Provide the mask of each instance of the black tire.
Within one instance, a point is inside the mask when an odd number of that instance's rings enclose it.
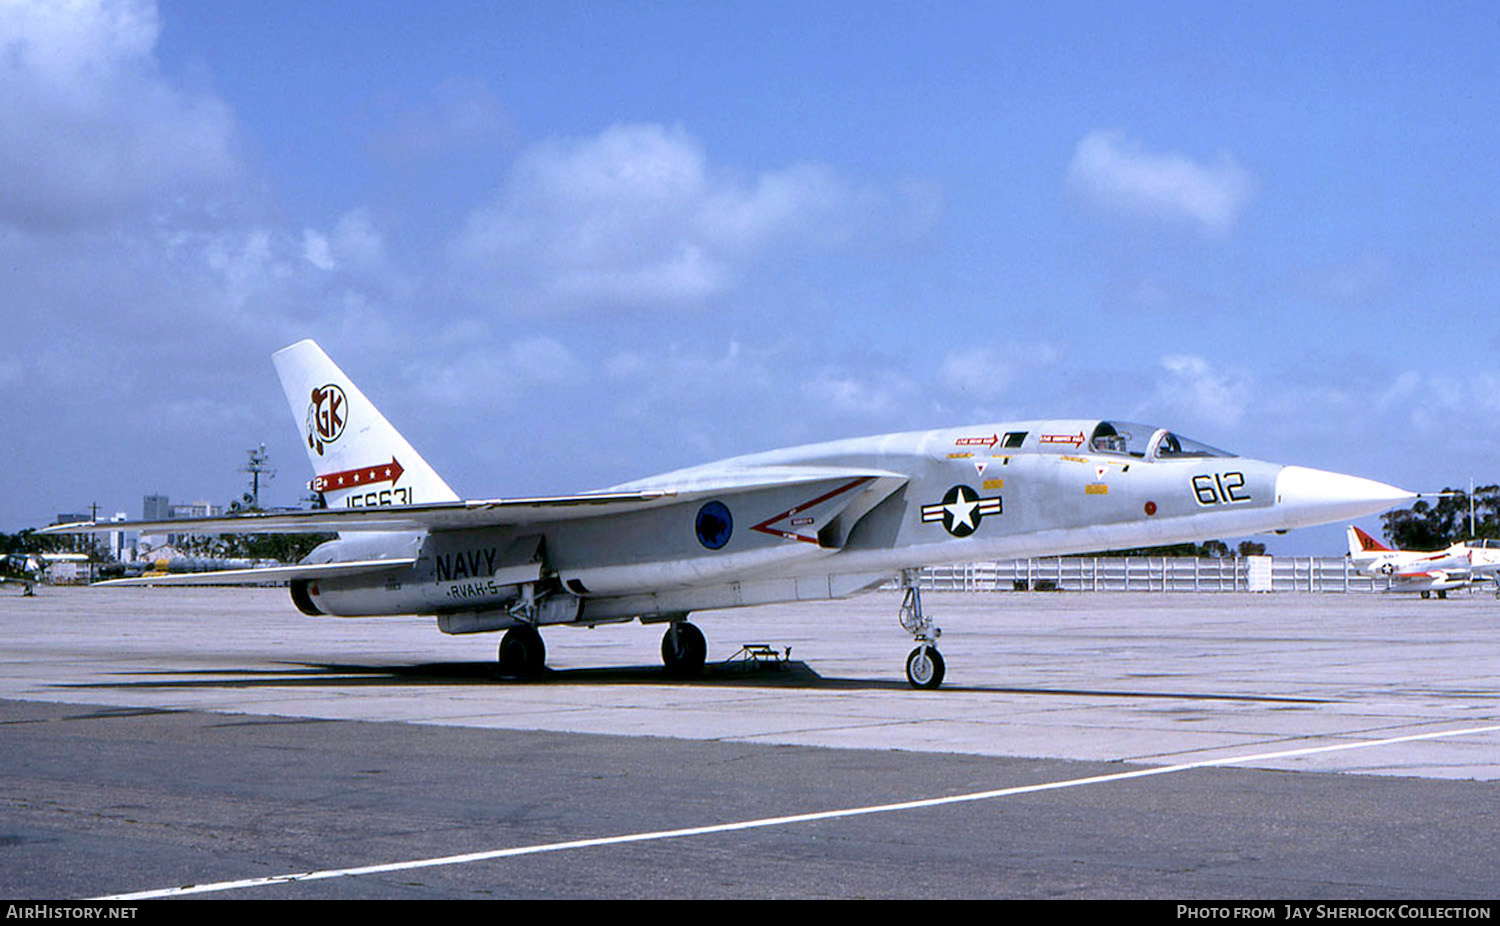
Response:
[[[907,678],[912,687],[925,690],[937,689],[942,683],[945,673],[945,666],[942,656],[936,648],[931,646],[923,647],[919,646],[909,654],[906,664]]]
[[[661,650],[664,666],[668,675],[679,678],[691,678],[701,675],[706,659],[706,641],[701,631],[694,624],[684,621],[676,624],[663,635]]]
[[[500,674],[513,677],[532,678],[540,676],[545,669],[545,645],[538,631],[532,626],[520,626],[507,630],[499,645],[498,656]]]

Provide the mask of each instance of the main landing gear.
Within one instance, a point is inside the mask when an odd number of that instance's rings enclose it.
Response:
[[[545,670],[545,647],[541,635],[534,626],[528,624],[513,627],[506,631],[499,645],[498,654],[500,675],[525,678],[538,678]]]
[[[661,651],[666,675],[676,678],[693,678],[701,675],[706,659],[706,641],[701,631],[692,623],[679,619],[671,622],[662,640]]]
[[[524,624],[507,629],[501,640],[498,650],[499,673],[503,676],[522,678],[536,678],[545,673],[545,646],[541,635],[533,625]],[[706,639],[698,627],[682,619],[672,621],[662,640],[661,651],[666,675],[675,678],[694,678],[701,675],[706,661]]]
[[[935,645],[942,631],[923,613],[916,570],[902,570],[901,584],[905,594],[899,615],[901,626],[914,637],[917,644],[906,660],[906,672],[909,683],[916,689],[938,689],[944,680],[946,663]],[[702,674],[706,660],[706,641],[701,630],[687,620],[683,618],[673,619],[662,639],[661,651],[665,673],[672,678],[695,678]],[[535,678],[545,673],[545,645],[535,625],[523,624],[505,631],[498,650],[499,672],[506,677]]]
[[[902,570],[900,581],[905,594],[899,615],[901,626],[912,634],[918,645],[907,657],[906,672],[909,683],[916,689],[937,689],[941,684],[945,674],[945,663],[935,644],[942,631],[923,613],[918,582],[919,574],[917,570]]]

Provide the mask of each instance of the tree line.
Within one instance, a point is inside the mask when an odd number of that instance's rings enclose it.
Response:
[[[1395,549],[1436,550],[1467,539],[1500,539],[1500,484],[1475,487],[1472,494],[1463,490],[1445,488],[1435,501],[1420,499],[1409,508],[1382,514],[1383,530],[1386,539]],[[1471,509],[1473,516],[1471,529]]]

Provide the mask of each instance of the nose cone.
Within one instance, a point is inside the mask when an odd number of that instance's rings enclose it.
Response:
[[[1298,466],[1286,466],[1278,474],[1276,484],[1276,508],[1284,514],[1288,526],[1299,527],[1355,518],[1381,511],[1416,498],[1416,494],[1384,483],[1358,477]]]

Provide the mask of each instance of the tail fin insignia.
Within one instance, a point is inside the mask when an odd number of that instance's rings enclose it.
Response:
[[[347,398],[338,384],[330,383],[311,390],[306,422],[309,447],[319,455],[323,455],[325,445],[334,442],[342,435],[347,414]]]
[[[1351,533],[1351,551],[1357,542],[1359,552],[1389,552],[1389,548],[1385,546],[1358,527],[1351,526],[1349,529]]]
[[[305,429],[308,457],[316,474],[309,487],[323,495],[328,507],[380,507],[458,501],[458,496],[350,379],[314,341],[304,340],[275,353],[273,359],[293,416]]]

